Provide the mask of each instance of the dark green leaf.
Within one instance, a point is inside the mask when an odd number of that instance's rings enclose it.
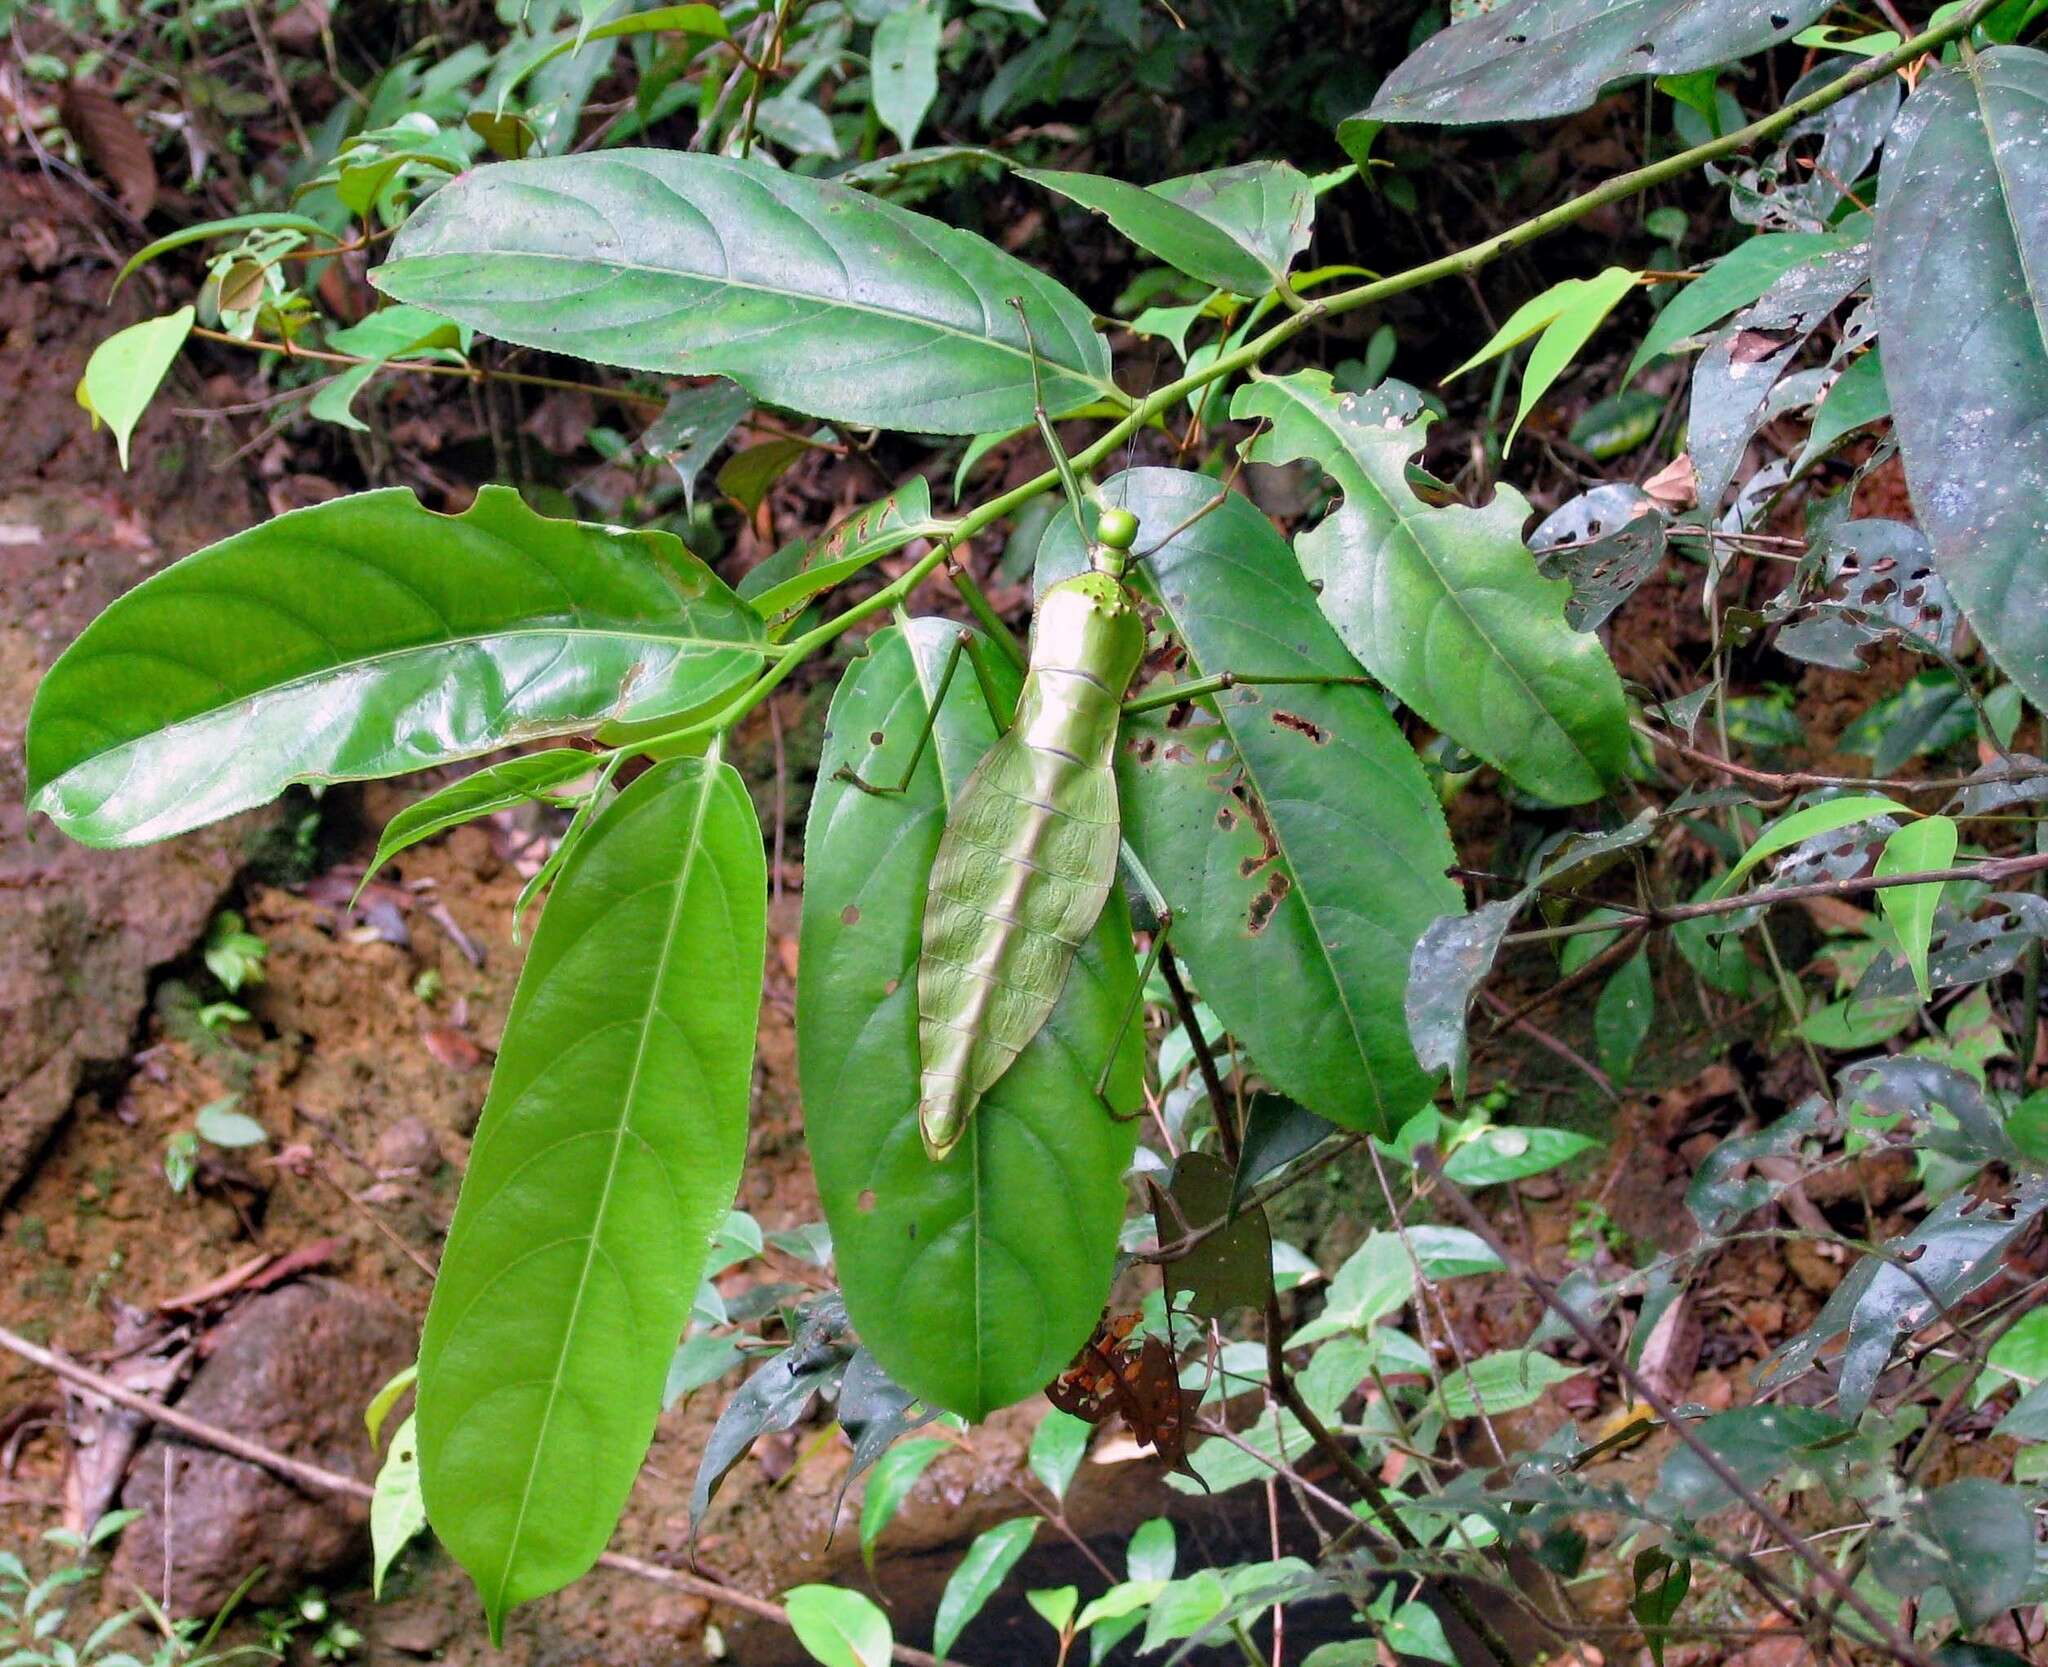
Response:
[[[1596,1003],[1594,1018],[1595,1035],[1602,1066],[1618,1089],[1626,1085],[1632,1076],[1637,1056],[1654,1020],[1655,990],[1646,950],[1639,950],[1607,980]]]
[[[1391,73],[1359,120],[1445,124],[1522,121],[1566,114],[1591,105],[1604,91],[1648,77],[1680,76],[1733,61],[1786,41],[1825,12],[1830,0],[1522,0],[1477,14],[1435,36]]]
[[[1444,871],[1454,859],[1441,810],[1412,751],[1372,690],[1342,685],[1283,684],[1230,690],[1179,727],[1168,710],[1131,721],[1117,763],[1127,836],[1174,909],[1174,944],[1222,1024],[1249,1049],[1269,1084],[1334,1122],[1387,1135],[1430,1097],[1431,1075],[1416,1063],[1401,1010],[1408,954],[1430,919],[1461,904]],[[1248,500],[1236,494],[1183,528],[1219,492],[1215,481],[1189,472],[1142,468],[1104,483],[1102,501],[1126,504],[1141,520],[1141,549],[1182,528],[1141,570],[1189,657],[1188,675],[1360,676],[1278,533]],[[1078,565],[1081,552],[1069,517],[1049,531],[1038,567],[1041,583]]]
[[[1105,216],[1113,226],[1141,248],[1207,284],[1244,295],[1258,295],[1274,286],[1276,275],[1230,231],[1166,195],[1092,173],[1020,169],[1020,176]],[[1304,205],[1312,206],[1304,181]]]
[[[484,166],[446,185],[407,221],[373,280],[385,293],[432,307],[498,338],[632,369],[729,376],[762,400],[822,418],[917,432],[968,434],[1019,427],[1033,420],[1029,342],[1009,297],[1024,299],[1054,414],[1118,394],[1109,380],[1108,352],[1085,307],[1060,285],[977,237],[844,187],[802,177],[756,161],[670,151],[623,150]]]
[[[1902,689],[1871,706],[1844,730],[1837,747],[1842,753],[1871,758],[1874,775],[1889,777],[1910,759],[1947,750],[1976,735],[1976,713],[1965,690],[1951,671],[1936,669],[1919,674]]]
[[[995,733],[973,675],[957,675],[908,793],[883,799],[830,778],[845,763],[871,781],[895,781],[908,760],[957,625],[935,619],[911,622],[915,659],[900,629],[881,632],[839,685],[808,825],[797,1027],[807,1131],[849,1307],[864,1342],[896,1381],[925,1401],[975,1418],[1032,1392],[1065,1367],[1098,1320],[1111,1274],[1136,1126],[1110,1119],[1092,1090],[1136,982],[1124,910],[1115,898],[1071,974],[1052,1019],[980,1105],[959,1148],[942,1164],[926,1156],[916,1127],[919,1076],[915,970],[926,884],[948,802]],[[1120,1110],[1138,1102],[1135,1026],[1107,1091]],[[988,653],[1006,698],[1015,692],[1006,661]]]
[[[1719,1413],[1692,1426],[1693,1433],[1748,1486],[1757,1490],[1802,1460],[1803,1455],[1839,1441],[1851,1432],[1851,1426],[1826,1413],[1795,1405],[1770,1404],[1742,1407]],[[1700,1521],[1740,1501],[1689,1447],[1679,1446],[1665,1460],[1647,1509]]]
[[[1560,507],[1530,533],[1529,544],[1544,578],[1563,578],[1572,589],[1565,607],[1566,620],[1575,631],[1596,631],[1659,568],[1666,550],[1669,517],[1649,496],[1630,484],[1618,483],[1600,486]]]
[[[1899,1521],[1878,1531],[1871,1545],[1870,1571],[1890,1591],[1909,1598],[1938,1583],[1946,1590],[1966,1625],[1981,1625],[2018,1602],[2033,1572],[2036,1554],[2032,1515],[2024,1492],[1981,1477],[1969,1477],[1929,1491],[1910,1493]]]
[[[1444,915],[1431,922],[1412,950],[1404,994],[1404,1016],[1416,1056],[1426,1070],[1448,1072],[1455,1097],[1462,1100],[1468,1059],[1466,1018],[1479,987],[1489,973],[1520,904],[1515,899],[1487,904],[1467,915]]]
[[[856,1351],[846,1334],[846,1310],[836,1298],[824,1298],[811,1307],[788,1348],[766,1360],[724,1407],[701,1455],[691,1497],[692,1536],[701,1531],[709,1504],[728,1473],[762,1434],[789,1429],[803,1416],[815,1394],[842,1380]]]
[[[1191,1292],[1193,1312],[1202,1318],[1220,1320],[1233,1308],[1262,1308],[1272,1287],[1272,1234],[1262,1207],[1237,1215],[1228,1227],[1209,1235],[1161,1272],[1165,1290]],[[1153,1185],[1155,1228],[1162,1245],[1223,1218],[1231,1207],[1232,1172],[1222,1159],[1205,1152],[1185,1152],[1177,1159],[1166,1190]]]
[[[1562,804],[1596,798],[1625,767],[1631,750],[1627,713],[1619,679],[1597,637],[1572,630],[1563,613],[1569,587],[1541,576],[1520,535],[1530,513],[1526,499],[1504,485],[1485,509],[1425,506],[1408,480],[1408,461],[1420,451],[1430,419],[1411,390],[1392,383],[1370,396],[1340,395],[1321,371],[1248,384],[1233,401],[1233,417],[1267,417],[1273,425],[1246,454],[1272,464],[1310,457],[1329,473],[1343,493],[1343,505],[1295,541],[1302,568],[1319,586],[1321,608],[1365,667],[1425,720],[1538,796]]]
[[[1674,1621],[1691,1582],[1692,1565],[1690,1559],[1675,1559],[1661,1549],[1652,1547],[1637,1553],[1633,1566],[1634,1593],[1630,1605],[1631,1614],[1643,1625],[1656,1667],[1663,1667],[1666,1629]]]
[[[753,398],[733,381],[721,378],[677,391],[641,439],[648,454],[661,458],[675,470],[683,486],[686,506],[693,506],[696,481],[713,456],[752,409]]]
[[[1230,1208],[1234,1213],[1255,1185],[1311,1150],[1336,1131],[1337,1126],[1282,1095],[1264,1091],[1252,1095],[1247,1111],[1239,1163],[1230,1196]]]
[[[918,1],[890,10],[875,27],[872,56],[872,100],[877,119],[894,134],[904,150],[911,148],[938,92],[938,56],[941,32],[941,15],[931,0]]]
[[[508,1607],[566,1584],[590,1568],[610,1537],[652,1435],[676,1341],[686,1323],[712,1235],[727,1217],[744,1158],[758,1000],[765,953],[765,860],[759,828],[742,779],[722,763],[690,758],[657,766],[632,783],[575,847],[551,896],[520,978],[425,1325],[420,1354],[418,1422],[424,1495],[436,1534],[476,1580],[496,1639]]]
[[[1034,1516],[1013,1519],[986,1530],[976,1538],[949,1577],[941,1597],[934,1625],[933,1654],[946,1659],[960,1634],[993,1596],[1030,1544],[1042,1519]]]
[[[872,1469],[863,1499],[860,1527],[861,1548],[864,1561],[872,1571],[874,1546],[928,1466],[953,1444],[937,1437],[901,1442],[884,1453]]]
[[[2048,576],[2048,150],[2040,140],[2048,115],[2048,52],[2007,46],[1923,79],[1885,150],[1875,244],[1875,291],[1900,447],[1913,501],[1948,589],[2000,667],[2037,706],[2048,702],[2048,609],[2040,601]]]
[[[384,777],[493,750],[514,741],[673,712],[727,692],[761,665],[761,621],[672,536],[540,518],[510,488],[486,487],[463,516],[433,515],[402,488],[359,494],[287,514],[187,557],[120,597],[59,658],[36,694],[27,743],[33,805],[82,842],[110,847],[158,839],[268,801],[289,784]]]
[[[1875,346],[1851,362],[1836,379],[1815,412],[1807,443],[1792,466],[1795,476],[1802,473],[1850,433],[1890,417],[1891,405],[1879,350]]]
[[[1632,380],[1652,359],[1677,350],[1739,309],[1753,303],[1790,270],[1848,246],[1848,239],[1835,234],[1769,233],[1754,236],[1711,264],[1702,276],[1688,283],[1657,315],[1628,368],[1627,377]]]

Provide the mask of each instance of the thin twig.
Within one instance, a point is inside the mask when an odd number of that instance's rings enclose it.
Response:
[[[64,1380],[76,1384],[210,1448],[265,1469],[282,1480],[313,1492],[335,1493],[366,1501],[373,1497],[373,1488],[355,1477],[291,1457],[135,1391],[64,1356],[36,1344],[4,1327],[0,1327],[0,1347]],[[787,1611],[781,1606],[720,1582],[619,1553],[605,1552],[597,1565],[676,1589],[783,1626],[791,1626]],[[907,1667],[954,1667],[931,1653],[895,1644],[891,1655]]]

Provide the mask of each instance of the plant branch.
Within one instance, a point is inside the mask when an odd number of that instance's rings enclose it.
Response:
[[[1637,1371],[1608,1341],[1601,1330],[1559,1297],[1557,1290],[1501,1239],[1487,1219],[1445,1173],[1435,1147],[1425,1144],[1414,1152],[1416,1168],[1431,1178],[1443,1199],[1509,1270],[1554,1314],[1664,1422],[1716,1480],[1745,1505],[1809,1570],[1813,1577],[1859,1618],[1899,1660],[1921,1667],[1934,1667],[1917,1642],[1857,1593],[1832,1562],[1814,1549],[1772,1504],[1730,1467],[1724,1458],[1683,1420],[1675,1406]]]
[[[283,1454],[136,1391],[0,1326],[0,1347],[56,1376],[210,1448],[265,1469],[285,1482],[314,1492],[336,1494],[366,1501],[373,1497],[374,1488],[355,1477]],[[782,1606],[719,1582],[620,1553],[605,1552],[598,1565],[681,1591],[787,1628],[792,1624]],[[957,1667],[930,1653],[896,1644],[891,1655],[907,1667]]]

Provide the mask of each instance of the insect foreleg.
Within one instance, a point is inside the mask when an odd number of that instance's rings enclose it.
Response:
[[[1138,1110],[1124,1115],[1116,1111],[1106,1095],[1108,1080],[1121,1053],[1131,1022],[1144,1003],[1144,992],[1164,948],[1173,922],[1173,911],[1158,886],[1126,839],[1119,842],[1120,866],[1152,914],[1150,943],[1134,984],[1132,996],[1121,1017],[1094,1086],[1094,1094],[1113,1118],[1124,1122],[1141,1114]]]
[[[916,743],[898,781],[893,784],[873,784],[862,777],[849,765],[841,764],[831,776],[873,796],[897,796],[906,792],[929,744],[941,708],[963,655],[972,668],[978,688],[998,734],[1008,729],[1013,715],[1004,709],[974,633],[964,629],[957,633],[943,662],[936,688],[927,703]]]
[[[1366,686],[1374,682],[1369,676],[1314,673],[1239,673],[1228,671],[1148,691],[1124,703],[1121,711],[1125,717],[1240,687],[1298,685]]]

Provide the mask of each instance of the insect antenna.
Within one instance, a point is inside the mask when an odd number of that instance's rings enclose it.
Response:
[[[1039,355],[1034,336],[1022,299],[1014,296],[1008,299],[1016,310],[1023,329],[1030,358],[1034,395],[1035,421],[1056,468],[1084,548],[1091,543],[1090,533],[1084,518],[1082,492],[1071,463],[1058,439],[1045,404]]]

